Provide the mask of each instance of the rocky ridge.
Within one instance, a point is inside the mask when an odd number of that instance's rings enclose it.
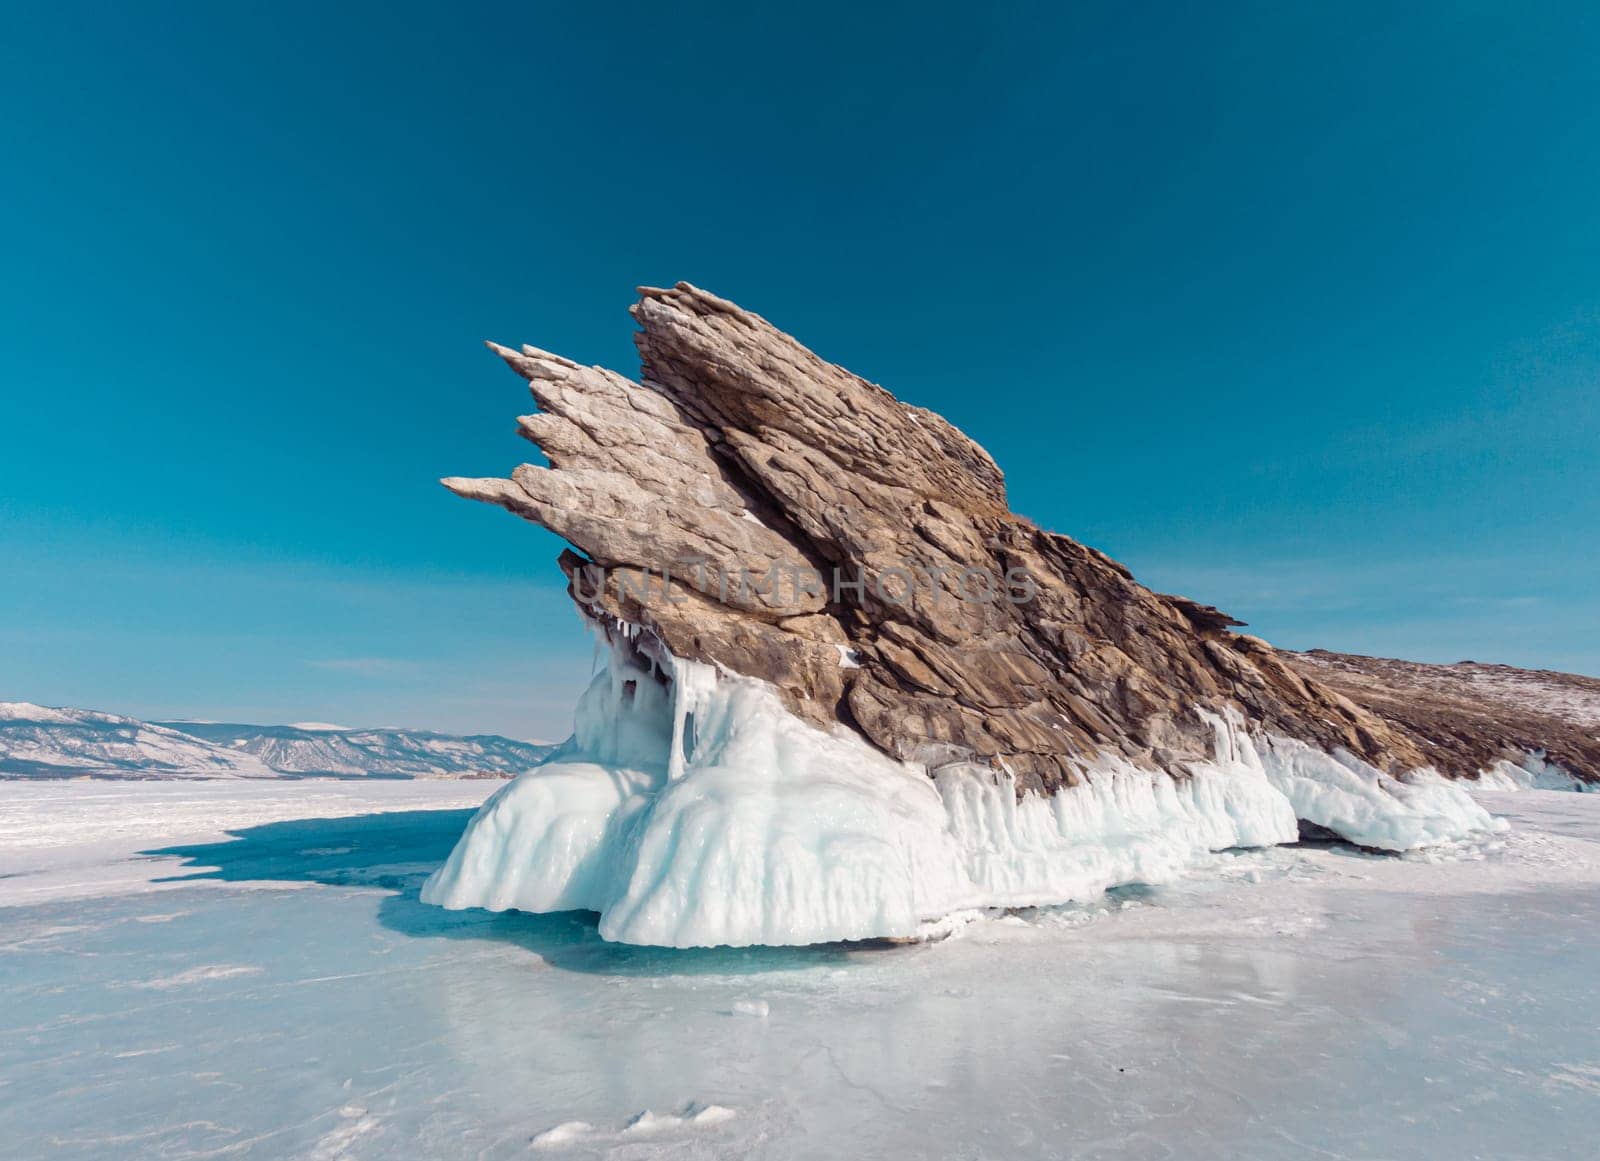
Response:
[[[1470,773],[1478,751],[1429,744],[1403,720],[1370,709],[1259,639],[1233,631],[1241,624],[1210,606],[1150,591],[1110,557],[1009,511],[1003,474],[986,451],[946,421],[819,357],[759,316],[684,282],[670,289],[643,288],[632,312],[642,367],[638,382],[534,347],[489,347],[528,383],[539,411],[518,418],[519,432],[544,451],[549,467],[523,463],[506,479],[447,478],[446,487],[540,524],[574,545],[559,560],[583,614],[614,631],[630,625],[677,655],[771,682],[794,713],[820,726],[844,725],[894,757],[926,761],[971,757],[1014,772],[1020,793],[1078,783],[1085,764],[1104,752],[1175,774],[1211,756],[1215,737],[1202,712],[1239,714],[1252,729],[1295,738],[1324,750],[1345,749],[1388,771],[1432,764],[1452,774]]]
[[[1386,720],[1394,728],[1414,738],[1430,764],[1469,777],[1502,758],[1533,754],[1590,783],[1600,782],[1600,678],[1470,661],[1439,665],[1313,650],[1303,653],[1284,653],[1285,660],[1306,678],[1336,690]]]

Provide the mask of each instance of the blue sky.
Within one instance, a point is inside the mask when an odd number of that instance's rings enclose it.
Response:
[[[561,545],[544,531],[444,493],[438,476],[503,474],[532,451],[511,433],[526,393],[478,342],[531,342],[632,373],[631,288],[686,278],[759,311],[832,359],[951,419],[988,447],[1007,472],[1014,508],[1120,557],[1148,584],[1220,604],[1274,642],[1448,661],[1471,658],[1600,673],[1600,20],[1585,4],[1495,5],[872,5],[315,5],[310,4],[9,5],[1,44],[0,385],[0,696],[158,716],[337,721],[558,736],[592,658],[552,562]]]

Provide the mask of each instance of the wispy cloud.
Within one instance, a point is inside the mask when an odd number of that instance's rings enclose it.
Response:
[[[328,671],[351,674],[368,678],[407,676],[420,672],[421,667],[418,662],[391,658],[337,658],[307,661],[308,666]]]
[[[1229,562],[1169,560],[1144,562],[1135,570],[1141,581],[1161,591],[1178,593],[1214,604],[1249,624],[1248,631],[1288,648],[1322,647],[1351,652],[1437,662],[1471,659],[1590,673],[1600,671],[1600,638],[1587,630],[1600,614],[1592,573],[1567,562],[1536,561],[1514,555],[1450,556],[1385,559],[1353,553],[1343,557],[1333,554],[1312,558],[1259,558]]]

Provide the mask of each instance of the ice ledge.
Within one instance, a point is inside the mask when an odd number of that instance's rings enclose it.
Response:
[[[632,641],[620,640],[578,705],[573,739],[550,761],[500,789],[476,814],[449,859],[423,886],[423,901],[449,908],[597,911],[603,938],[658,946],[787,945],[882,937],[914,937],[925,924],[964,909],[1040,905],[1090,898],[1115,885],[1169,880],[1206,851],[1294,842],[1302,818],[1363,845],[1396,851],[1453,840],[1497,823],[1462,790],[1445,781],[1398,782],[1348,755],[1330,755],[1286,738],[1251,739],[1238,722],[1209,717],[1217,739],[1213,759],[1179,780],[1106,758],[1086,768],[1084,784],[1051,795],[1018,797],[1009,775],[966,762],[927,769],[891,760],[848,733],[828,734],[790,715],[770,686],[667,656],[645,658]]]

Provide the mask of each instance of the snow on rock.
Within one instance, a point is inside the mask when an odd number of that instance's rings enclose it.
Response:
[[[890,759],[847,731],[826,732],[790,714],[772,686],[673,657],[636,634],[614,635],[609,661],[579,701],[573,738],[545,765],[504,786],[476,814],[448,860],[423,886],[422,900],[451,909],[596,910],[604,939],[657,946],[792,945],[882,937],[915,938],[932,921],[973,908],[1032,906],[1092,898],[1113,885],[1170,880],[1206,851],[1293,842],[1299,818],[1318,823],[1362,845],[1397,851],[1444,842],[1497,825],[1470,797],[1449,783],[1399,782],[1347,755],[1331,756],[1289,739],[1252,740],[1239,720],[1206,715],[1214,736],[1214,757],[1177,779],[1106,757],[1086,767],[1080,784],[1050,795],[1021,795],[1011,774],[960,761],[935,769]]]
[[[274,772],[254,754],[235,752],[213,742],[170,727],[92,710],[44,707],[25,702],[0,702],[0,777],[71,777],[93,772],[126,777],[176,776],[222,778],[274,776]]]
[[[411,778],[514,775],[535,766],[556,747],[488,735],[461,737],[401,728],[354,729],[323,723],[271,726],[195,721],[150,722],[84,709],[43,707],[24,702],[0,702],[0,777],[49,778],[92,776],[130,779],[310,776],[375,776]]]
[[[1421,740],[1426,764],[1469,783],[1496,769],[1514,783],[1526,780],[1512,768],[1521,766],[1535,779],[1550,773],[1543,765],[1559,766],[1562,772],[1551,776],[1565,789],[1567,774],[1590,786],[1600,784],[1600,678],[1470,661],[1443,665],[1317,651],[1282,655],[1301,675],[1321,683],[1379,714]]]
[[[492,735],[457,736],[399,728],[351,728],[322,723],[301,723],[289,726],[164,722],[158,724],[257,758],[275,773],[311,775],[415,777],[444,777],[518,774],[537,764],[555,748],[551,745],[525,742]]]

